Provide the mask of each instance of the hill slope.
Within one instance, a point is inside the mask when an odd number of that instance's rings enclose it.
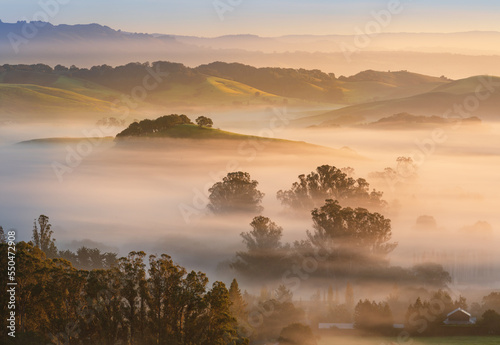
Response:
[[[447,116],[451,118],[476,116],[484,120],[491,120],[498,119],[498,110],[500,106],[500,77],[483,77],[479,76],[456,81],[436,88],[431,92],[420,94],[415,96],[384,101],[372,102],[351,106],[317,115],[298,119],[294,124],[303,126],[312,125],[328,126],[335,125],[352,125],[373,122],[385,117],[400,113],[409,113],[430,116]],[[487,97],[480,101],[476,93],[478,89]],[[490,82],[489,86],[493,92],[489,92],[483,84]]]
[[[57,90],[71,93],[57,100],[41,97],[37,98],[27,95],[21,105],[18,98],[11,98],[12,91],[5,87],[0,90],[0,96],[3,100],[0,110],[0,121],[19,121],[33,110],[38,109],[40,113],[49,113],[53,115],[70,112],[77,113],[95,113],[94,118],[110,117],[110,105],[121,106],[125,99],[131,99],[133,106],[128,106],[137,118],[141,113],[169,108],[204,107],[214,108],[266,106],[285,105],[314,107],[342,103],[356,103],[376,99],[384,99],[402,95],[406,96],[429,90],[439,86],[446,86],[450,81],[406,72],[383,72],[367,71],[348,78],[337,79],[333,74],[327,74],[317,70],[270,68],[258,68],[236,63],[229,64],[220,62],[190,68],[178,63],[159,61],[152,64],[130,63],[126,65],[114,67],[103,65],[85,69],[74,67],[68,68],[60,65],[55,68],[42,64],[32,65],[0,65],[0,86],[29,85],[21,88],[28,89],[38,86],[38,91],[42,88],[51,88],[51,94]],[[75,104],[76,98],[80,98],[80,105]]]
[[[112,103],[73,92],[51,87],[42,86],[27,84],[0,84],[0,108],[1,120],[18,122],[22,121],[59,119],[64,118],[69,119],[73,119],[83,114],[111,113]]]

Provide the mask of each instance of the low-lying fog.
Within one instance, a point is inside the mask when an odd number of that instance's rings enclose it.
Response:
[[[56,143],[12,145],[16,142],[36,138],[81,136],[81,128],[32,126],[0,128],[0,226],[18,229],[18,240],[30,240],[34,219],[41,214],[49,215],[59,249],[73,249],[84,244],[117,251],[123,256],[132,250],[144,250],[150,253],[168,253],[180,264],[192,269],[206,271],[212,279],[228,279],[232,274],[219,263],[232,259],[236,251],[244,249],[239,233],[250,230],[249,224],[254,215],[217,217],[204,215],[205,192],[228,172],[236,170],[246,171],[259,182],[258,189],[265,193],[263,214],[284,228],[284,243],[305,238],[305,231],[312,228],[310,217],[296,217],[287,213],[276,199],[276,191],[289,188],[299,174],[308,173],[323,164],[355,168],[356,176],[366,178],[376,189],[384,191],[384,198],[391,205],[386,215],[393,220],[393,239],[400,244],[391,255],[392,264],[406,266],[431,260],[442,263],[453,276],[455,287],[471,286],[476,283],[499,287],[500,277],[498,248],[500,231],[500,188],[498,170],[500,163],[499,135],[500,125],[488,122],[479,128],[445,128],[437,141],[433,139],[433,130],[394,131],[337,128],[325,129],[299,129],[291,127],[273,132],[276,137],[306,142],[338,149],[348,146],[351,150],[312,153],[266,146],[244,150],[229,142],[208,145],[171,140],[164,143],[162,148],[118,146],[111,140],[94,141],[80,140]],[[265,134],[265,116],[259,113],[249,122],[240,122],[228,115],[213,114],[215,127],[247,134]],[[411,156],[418,165],[418,176],[414,179],[401,178],[397,181],[368,178],[369,174],[395,166],[398,156]],[[430,216],[427,221],[416,224],[419,216]],[[84,157],[78,158],[74,152],[84,152]]]

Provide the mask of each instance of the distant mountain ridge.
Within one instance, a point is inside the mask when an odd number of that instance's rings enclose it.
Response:
[[[0,22],[0,59],[3,63],[26,64],[43,63],[53,65],[61,64],[88,67],[105,63],[113,66],[126,64],[131,61],[179,61],[187,66],[192,67],[217,61],[242,63],[258,67],[271,67],[317,69],[338,75],[352,75],[364,70],[409,70],[428,75],[444,75],[455,79],[473,75],[487,74],[500,75],[500,32],[475,32],[436,34],[428,33],[380,33],[370,45],[362,49],[354,49],[353,54],[346,57],[345,46],[355,47],[356,35],[290,35],[278,37],[262,37],[250,34],[240,35],[228,35],[211,38],[155,33],[134,33],[118,30],[99,24],[56,25],[40,22],[19,22],[15,23]],[[27,36],[23,30],[27,26],[34,33]],[[454,64],[447,63],[453,58]],[[14,45],[10,42],[14,36]]]

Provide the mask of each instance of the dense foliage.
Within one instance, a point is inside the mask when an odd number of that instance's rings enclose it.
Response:
[[[354,312],[354,324],[355,328],[367,331],[381,333],[389,331],[393,328],[393,321],[391,309],[387,303],[377,303],[373,301],[366,300],[362,301],[360,300],[356,306]]]
[[[222,181],[214,184],[209,190],[209,200],[208,209],[215,213],[242,212],[253,212],[257,213],[261,212],[263,208],[260,205],[264,196],[264,194],[257,189],[258,182],[256,180],[252,180],[249,173],[239,171],[229,173],[224,177]]]
[[[369,184],[365,179],[361,178],[356,179],[348,175],[351,169],[339,169],[334,166],[327,165],[323,165],[316,168],[316,170],[307,175],[298,175],[299,181],[293,183],[291,189],[278,191],[277,197],[283,205],[295,210],[310,210],[323,204],[325,200],[329,199],[338,200],[342,206],[359,206],[377,210],[385,207],[387,203],[382,198],[383,193],[375,190],[370,192]]]
[[[150,135],[150,134],[167,130],[176,126],[186,124],[193,124],[191,120],[185,115],[171,114],[173,115],[168,115],[162,116],[154,120],[145,119],[139,122],[134,122],[128,126],[129,127],[117,134],[117,138],[121,137],[144,136]]]
[[[119,259],[119,264],[115,268],[88,271],[75,269],[68,261],[58,258],[50,259],[38,248],[31,243],[20,242],[16,244],[17,298],[16,318],[17,340],[24,344],[52,343],[57,344],[181,344],[238,344],[246,341],[237,334],[236,320],[230,313],[231,301],[229,291],[222,282],[214,282],[211,288],[207,288],[208,279],[203,272],[188,271],[174,263],[170,256],[164,254],[159,256],[149,255],[149,269],[145,270],[145,252],[132,252],[126,257]],[[2,267],[6,267],[7,245],[2,243],[0,249]],[[6,294],[1,294],[2,316],[7,314]],[[5,287],[7,274],[2,274],[0,283]],[[1,338],[6,339],[6,327],[0,330]]]

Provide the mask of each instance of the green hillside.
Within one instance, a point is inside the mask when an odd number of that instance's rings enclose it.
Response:
[[[424,116],[437,116],[442,117],[447,115],[451,117],[478,117],[483,120],[498,120],[500,104],[500,91],[496,90],[485,99],[479,101],[476,95],[476,89],[482,85],[477,77],[473,77],[456,81],[437,87],[433,91],[409,97],[373,102],[345,107],[340,109],[313,116],[298,119],[293,123],[298,126],[306,126],[317,125],[321,126],[344,125],[356,125],[376,121],[382,118],[401,113],[409,113]],[[472,112],[465,111],[465,115],[457,114],[456,106],[466,110],[466,101],[471,99],[478,101],[479,106]],[[500,84],[500,78],[495,77],[491,80]],[[486,88],[481,88],[482,92],[486,92]]]
[[[403,71],[397,72],[364,71],[354,76],[336,78],[334,74],[315,70],[280,68],[257,68],[243,64],[217,62],[191,69],[181,64],[160,61],[152,64],[131,63],[123,66],[95,66],[89,69],[59,66],[55,69],[45,65],[0,65],[0,121],[28,121],[36,117],[48,119],[65,117],[85,113],[92,120],[113,116],[110,112],[112,104],[126,96],[130,97],[135,89],[143,86],[145,78],[149,76],[149,83],[154,82],[154,87],[145,92],[145,100],[132,99],[137,105],[131,109],[136,117],[146,112],[155,112],[176,108],[197,108],[226,109],[230,107],[255,107],[288,105],[312,108],[317,107],[327,107],[333,104],[354,104],[413,96],[449,84],[448,80]]]
[[[51,84],[51,88],[52,87],[74,92],[83,95],[90,97],[113,102],[113,101],[122,97],[122,93],[89,81],[82,80],[77,78],[73,78],[65,76],[60,76],[55,82]]]
[[[187,106],[224,106],[247,105],[263,105],[282,104],[286,98],[265,92],[247,85],[238,82],[217,77],[207,76],[205,80],[197,84],[171,83],[167,90],[153,91],[148,99],[151,103],[164,105]],[[307,102],[293,99],[285,101],[291,104],[307,104]]]
[[[245,140],[256,139],[277,142],[286,142],[295,143],[297,142],[280,139],[264,138],[256,136],[247,135],[235,133],[213,128],[202,127],[195,125],[187,124],[177,125],[177,126],[153,133],[149,133],[139,137],[158,138],[180,138],[193,139],[212,140],[210,139],[219,140]]]
[[[428,92],[442,85],[446,85],[451,82],[447,79],[428,76],[405,71],[387,72],[368,70],[347,78],[345,77],[340,77],[339,82],[344,93],[345,98],[348,103],[355,104],[371,101],[375,101],[406,97]]]
[[[20,121],[18,120],[61,118],[61,114],[66,118],[70,119],[82,114],[110,113],[112,108],[112,103],[110,102],[87,96],[74,92],[51,87],[27,84],[0,84],[0,117],[5,120]]]
[[[500,77],[491,76],[474,76],[471,77],[455,81],[449,83],[438,87],[433,90],[433,92],[444,92],[452,94],[459,94],[457,95],[473,93],[479,85],[483,85],[481,81],[487,80],[497,84],[492,86],[499,89],[500,81]]]
[[[438,86],[449,82],[449,80],[404,71],[394,72],[365,71],[350,77],[342,77],[336,78],[334,74],[315,70],[283,68],[258,68],[238,63],[231,63],[215,62],[210,64],[199,66],[195,70],[204,74],[234,80],[270,93],[282,96],[309,100],[318,102],[352,104],[398,97],[406,97],[429,91]]]

